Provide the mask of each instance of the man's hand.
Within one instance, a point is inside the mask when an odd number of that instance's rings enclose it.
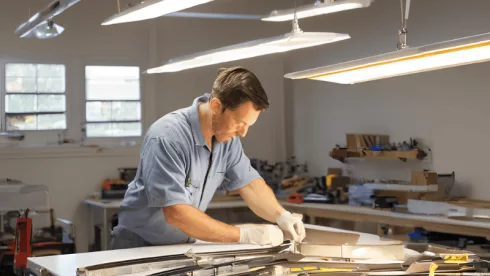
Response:
[[[285,232],[286,238],[292,238],[296,242],[301,242],[305,238],[306,234],[305,228],[301,216],[296,216],[285,210],[282,215],[277,218],[276,222],[281,229]]]
[[[271,225],[245,225],[241,226],[237,226],[240,228],[240,238],[239,243],[244,244],[269,245],[277,246],[283,243],[283,233],[277,226]]]

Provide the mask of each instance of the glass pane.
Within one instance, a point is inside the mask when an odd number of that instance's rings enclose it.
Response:
[[[36,76],[36,66],[33,64],[7,64],[6,67],[6,76],[13,76],[30,77],[35,78]]]
[[[65,96],[63,95],[38,95],[37,111],[42,112],[57,112],[61,111],[64,112],[65,110]]]
[[[140,102],[112,102],[112,120],[114,121],[135,120],[141,120]]]
[[[59,78],[64,79],[65,77],[65,66],[63,65],[49,64],[38,64],[37,67],[37,76],[40,78]]]
[[[65,79],[63,78],[38,78],[38,90],[41,94],[43,92],[54,93],[64,93],[65,91]]]
[[[111,119],[111,102],[87,102],[86,105],[86,120],[89,121],[110,121]]]
[[[6,112],[15,113],[22,113],[35,112],[36,110],[36,95],[26,95],[12,94],[8,94],[7,96],[6,94],[5,110]]]
[[[29,92],[33,93],[37,92],[37,89],[36,78],[26,77],[6,77],[6,91],[9,92]]]
[[[94,123],[90,124],[90,122],[87,126],[87,137],[128,137],[141,136],[141,123]]]
[[[101,80],[108,79],[139,79],[140,74],[139,71],[139,67],[131,66],[86,66],[85,73],[86,71],[86,79],[103,79]]]
[[[38,115],[38,130],[63,129],[67,128],[66,127],[66,118],[65,114],[51,114],[49,115]]]
[[[88,123],[86,126],[86,133],[87,137],[111,137],[112,135],[112,124],[110,123]]]
[[[89,100],[140,100],[140,84],[138,80],[112,79],[110,80],[86,80],[86,99]]]
[[[113,123],[113,135],[117,137],[126,137],[141,136],[141,123]]]
[[[31,115],[33,116],[7,116],[7,129],[10,130],[36,130],[37,126],[37,120],[36,115]]]

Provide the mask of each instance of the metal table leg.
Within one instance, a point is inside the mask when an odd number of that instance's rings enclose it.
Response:
[[[94,208],[96,208],[89,205],[88,207],[89,209],[89,214],[90,218],[89,225],[89,242],[88,247],[90,250],[90,246],[91,244],[94,240],[95,235],[94,230],[95,232],[94,227],[95,223],[94,222]]]
[[[103,208],[103,225],[102,242],[101,249],[103,250],[107,250],[107,245],[108,239],[107,235],[108,229],[107,210],[106,208],[105,208]]]

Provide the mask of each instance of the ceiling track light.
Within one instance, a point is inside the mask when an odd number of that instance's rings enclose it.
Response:
[[[43,36],[39,38],[44,38],[55,37],[63,32],[64,28],[60,26],[53,23],[52,20],[54,17],[60,14],[70,7],[82,0],[57,0],[51,2],[43,9],[31,17],[25,22],[18,26],[15,32],[19,37],[24,38],[30,38],[34,37],[38,38],[35,32],[38,32],[44,28],[48,28],[46,30],[50,34],[52,34],[47,37]]]
[[[403,6],[403,0],[400,0],[402,4],[402,27],[399,33],[399,41],[397,45],[397,51],[380,55],[333,65],[325,66],[292,73],[286,74],[284,78],[295,79],[306,79],[330,82],[342,84],[353,84],[399,76],[454,67],[488,61],[490,61],[490,33],[488,33],[417,47],[407,47],[407,23],[410,4],[410,0],[406,0],[406,7],[404,11]]]
[[[145,73],[149,74],[174,72],[226,62],[245,59],[260,56],[276,53],[279,53],[336,42],[350,38],[349,34],[344,34],[321,32],[303,32],[300,28],[297,18],[294,18],[292,26],[292,31],[286,34],[269,38],[256,40],[216,49],[198,53],[170,60],[161,66],[149,69]]]
[[[159,17],[172,13],[187,9],[192,7],[210,2],[215,0],[145,0],[140,3],[133,6],[129,6],[126,10],[121,11],[120,7],[119,0],[118,1],[118,13],[106,19],[101,25],[109,25],[125,23],[146,20],[151,19]]]
[[[277,22],[293,20],[296,12],[297,19],[299,19],[334,13],[349,10],[361,8],[365,8],[370,6],[373,0],[326,0],[322,1],[318,0],[313,4],[298,7],[297,9],[293,9],[279,10],[273,11],[267,16],[262,18],[263,21],[272,21]]]

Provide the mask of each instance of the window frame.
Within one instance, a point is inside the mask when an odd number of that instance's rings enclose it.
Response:
[[[70,99],[69,92],[69,69],[70,63],[65,59],[61,59],[58,57],[39,59],[41,58],[31,58],[29,57],[25,58],[0,58],[0,114],[0,131],[13,131],[11,130],[7,130],[7,116],[5,104],[6,104],[6,96],[13,93],[7,93],[6,84],[6,68],[7,64],[31,64],[38,65],[36,64],[49,65],[63,65],[65,70],[65,88],[63,93],[56,93],[58,95],[65,95],[65,112],[54,112],[58,114],[64,113],[66,124],[64,129],[47,129],[35,130],[31,129],[27,130],[18,130],[21,132],[26,134],[26,141],[39,141],[38,137],[47,142],[52,141],[57,137],[53,134],[66,133],[70,127],[69,122],[70,117],[69,104]],[[31,114],[45,114],[51,112],[39,112]],[[51,95],[55,93],[46,93],[46,95]],[[48,136],[54,138],[52,139],[47,139]],[[30,93],[22,93],[27,95]],[[37,95],[42,94],[44,93],[38,93]],[[25,113],[18,113],[23,115]]]
[[[145,133],[144,103],[144,91],[142,73],[142,67],[140,64],[128,62],[117,62],[111,61],[103,62],[97,61],[99,62],[87,62],[84,64],[82,69],[83,73],[83,96],[84,100],[83,111],[83,119],[81,123],[84,127],[85,130],[83,134],[85,140],[93,141],[97,141],[100,143],[109,142],[117,142],[125,140],[132,140],[140,143]],[[110,67],[137,67],[139,72],[138,85],[139,83],[139,100],[87,100],[87,81],[86,68],[91,66]],[[88,102],[138,102],[140,105],[140,120],[109,121],[87,121],[87,108],[86,106]],[[141,127],[141,131],[140,135],[136,136],[87,136],[86,126],[90,123],[94,124],[101,123],[139,123]]]
[[[68,129],[67,118],[67,101],[66,94],[67,87],[66,83],[67,67],[65,64],[57,63],[47,63],[7,62],[3,64],[3,79],[4,77],[3,86],[3,117],[3,124],[7,131],[7,120],[8,116],[15,116],[44,115],[64,115],[65,119],[65,127],[63,128],[39,129],[19,130],[20,131],[63,131]],[[36,66],[41,65],[50,65],[63,66],[64,72],[64,87],[63,92],[10,92],[7,91],[6,83],[7,73],[6,67],[10,64],[15,64],[32,65]],[[48,95],[60,95],[64,96],[65,100],[64,105],[64,111],[35,112],[24,112],[12,113],[6,112],[6,97],[9,95],[33,95],[37,96]],[[36,82],[38,81],[37,68],[36,70]]]

